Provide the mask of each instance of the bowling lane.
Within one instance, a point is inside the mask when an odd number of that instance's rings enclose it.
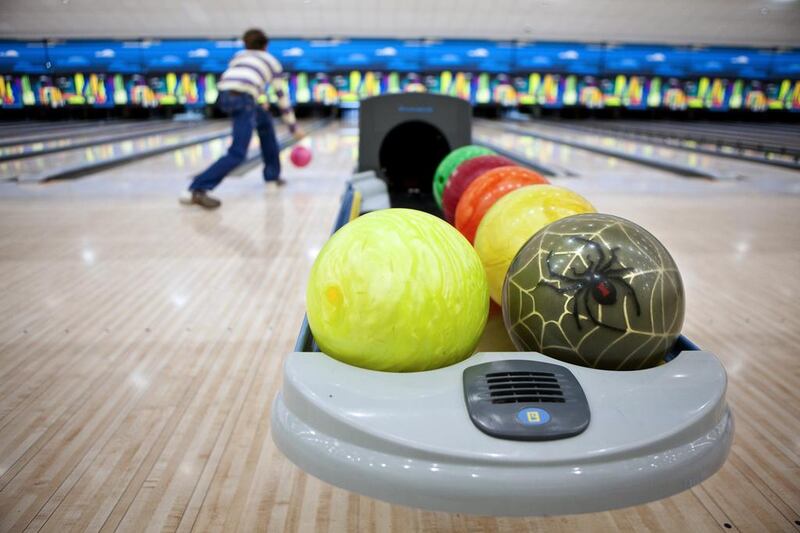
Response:
[[[734,146],[740,143],[751,145],[760,145],[771,151],[780,152],[783,148],[795,150],[800,149],[800,126],[787,124],[773,124],[723,123],[719,124],[703,122],[699,123],[685,122],[681,123],[669,122],[665,124],[655,123],[646,127],[642,125],[629,122],[624,122],[621,126],[625,128],[638,128],[643,131],[652,130],[659,132],[665,132],[670,135],[678,137],[683,136],[698,137],[714,140],[720,143],[729,143]]]
[[[100,121],[88,120],[76,122],[56,122],[41,126],[31,126],[23,128],[13,128],[0,135],[0,146],[8,146],[28,142],[32,142],[55,139],[70,136],[77,136],[90,134],[99,130],[106,130],[111,131],[122,128],[131,127],[147,123],[166,122],[166,120],[159,119],[157,120],[122,120]]]
[[[88,124],[84,127],[66,128],[62,129],[58,128],[48,131],[41,132],[37,131],[30,131],[21,134],[0,139],[0,148],[18,150],[23,147],[56,141],[71,140],[76,140],[105,135],[116,135],[126,132],[133,132],[162,127],[177,123],[171,120],[148,120],[144,121],[123,121],[105,122],[97,124]]]
[[[491,142],[506,150],[541,163],[546,166],[558,168],[577,174],[577,178],[595,178],[602,179],[606,182],[619,182],[620,186],[635,186],[644,175],[650,180],[672,179],[674,175],[668,172],[650,168],[611,156],[607,156],[542,139],[509,131],[502,131],[497,128],[498,124],[491,122],[476,121],[473,130],[473,138],[477,141]],[[553,180],[569,180],[575,178],[559,177]]]
[[[708,189],[708,180],[681,177],[669,172],[613,157],[591,152],[517,133],[497,130],[496,123],[490,127],[484,122],[476,122],[473,131],[475,140],[491,138],[495,143],[501,143],[504,148],[524,156],[538,158],[543,161],[552,161],[577,173],[579,177],[559,177],[550,179],[556,184],[561,184],[587,194],[601,193],[611,191],[623,194],[631,191],[660,196],[667,195],[703,194],[710,190],[717,194],[739,194],[745,192],[792,194],[800,193],[800,181],[797,173],[780,169],[764,165],[755,165],[764,172],[757,179],[723,180],[714,180],[712,189]],[[713,158],[727,162],[725,158]],[[635,145],[636,141],[626,141]]]
[[[638,132],[678,138],[682,137],[706,139],[723,143],[729,143],[733,146],[740,143],[751,144],[763,144],[764,146],[781,147],[800,149],[800,126],[785,124],[735,123],[689,122],[655,121],[648,122],[624,120],[593,120],[585,122],[586,125],[606,129],[610,132]],[[577,122],[578,126],[585,123]]]
[[[795,163],[800,151],[800,127],[780,127],[790,125],[762,124],[713,124],[701,125],[654,121],[650,122],[634,121],[590,120],[586,121],[569,121],[568,126],[574,130],[626,138],[702,151],[724,154],[736,154],[757,160],[765,159],[769,162]],[[554,125],[560,125],[554,121]]]
[[[100,126],[83,131],[73,133],[69,131],[59,133],[51,137],[37,138],[31,141],[23,141],[17,144],[10,144],[0,147],[0,158],[23,155],[28,156],[35,155],[39,152],[61,149],[67,149],[71,146],[79,144],[108,142],[113,141],[115,137],[141,136],[167,132],[171,130],[189,129],[195,127],[197,123],[174,121],[147,121],[133,124],[106,126]]]
[[[202,122],[187,130],[176,131],[165,134],[154,134],[132,139],[115,142],[106,142],[98,141],[97,145],[49,154],[8,161],[0,163],[0,180],[18,177],[22,179],[49,170],[68,167],[79,164],[108,160],[137,152],[180,142],[204,134],[221,133],[230,128],[229,124],[225,121]]]
[[[105,197],[122,199],[129,198],[146,199],[175,204],[178,195],[188,184],[192,177],[201,171],[226,152],[230,143],[230,135],[197,144],[94,173],[77,180],[61,180],[44,185],[32,184],[0,183],[0,196],[28,198],[43,197],[72,197],[76,199],[101,198]],[[353,141],[353,133],[334,125],[315,132],[301,142],[311,148],[314,154],[311,164],[302,169],[294,168],[288,160],[288,149],[281,153],[283,175],[289,182],[287,189],[307,190],[312,192],[320,187],[320,179],[325,185],[330,177],[334,184],[328,191],[334,199],[338,199],[346,176],[350,174],[355,163],[357,137]],[[262,165],[257,165],[241,176],[232,173],[214,193],[223,197],[248,196],[265,188],[260,176]],[[289,136],[288,128],[276,122],[278,137]],[[250,154],[258,153],[258,141],[255,135],[250,146]],[[300,121],[301,127],[307,127],[307,123]]]
[[[0,123],[0,141],[4,141],[7,137],[11,137],[41,133],[51,133],[55,131],[68,130],[72,130],[76,131],[87,128],[96,127],[101,127],[105,125],[118,124],[123,122],[132,123],[136,121],[130,120],[124,120],[115,119],[111,120],[82,120],[48,121],[28,121],[6,122]]]
[[[270,185],[266,187],[262,180],[262,164],[256,165],[240,176],[230,175],[214,193],[224,201],[233,204],[247,201],[255,196],[266,196],[268,201],[267,206],[275,206],[285,218],[285,224],[295,224],[290,217],[291,211],[310,202],[319,203],[325,207],[314,224],[321,224],[328,232],[337,211],[345,183],[352,175],[357,162],[358,138],[358,130],[336,121],[313,133],[300,142],[312,150],[313,158],[307,167],[297,168],[289,161],[290,149],[283,150],[281,154],[282,177],[287,180],[287,185],[280,188]],[[318,248],[315,244],[309,254],[315,253]],[[256,149],[257,144],[251,147],[251,151]]]
[[[514,126],[522,128],[534,134],[540,132],[547,135],[561,138],[568,141],[579,142],[626,152],[635,155],[666,160],[732,178],[800,178],[800,173],[787,169],[708,155],[635,140],[625,139],[609,135],[577,131],[566,126],[554,126],[541,121],[515,122]]]

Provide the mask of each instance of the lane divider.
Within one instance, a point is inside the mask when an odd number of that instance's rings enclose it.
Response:
[[[162,134],[189,129],[196,125],[184,123],[160,129],[156,128],[151,130],[127,132],[98,139],[57,146],[34,151],[13,153],[0,156],[0,162],[27,158],[94,146],[99,144],[103,144]]]
[[[547,177],[576,177],[577,174],[565,168],[557,168],[551,165],[545,165],[536,160],[525,156],[517,152],[505,149],[494,143],[480,140],[475,140],[473,143],[490,149],[498,154],[511,160],[523,166],[531,169]]]
[[[606,147],[602,147],[587,143],[569,140],[556,136],[531,131],[524,128],[508,125],[497,125],[489,123],[483,123],[489,128],[523,135],[569,146],[574,148],[601,154],[670,172],[685,177],[696,177],[717,180],[725,180],[738,179],[740,176],[719,172],[715,172],[657,158],[632,154],[622,150]]]
[[[771,152],[764,148],[757,150],[753,148],[744,147],[744,149],[754,151],[761,151],[765,153],[765,157],[749,156],[736,151],[726,151],[724,139],[716,142],[698,137],[687,137],[681,138],[676,142],[671,142],[670,138],[677,138],[672,134],[666,132],[660,137],[655,131],[633,130],[628,132],[615,129],[592,125],[572,125],[568,126],[560,124],[549,123],[546,125],[552,127],[578,130],[597,135],[605,135],[665,146],[670,148],[683,150],[698,153],[775,166],[796,170],[800,170],[800,154],[795,156],[795,161],[770,157],[770,153],[780,154],[780,148]],[[717,144],[720,149],[704,148],[695,144]],[[796,152],[788,150],[789,157]]]
[[[27,132],[23,135],[3,135],[0,139],[0,148],[6,148],[23,144],[43,142],[50,142],[72,137],[85,137],[97,134],[97,130],[101,128],[108,132],[117,132],[121,130],[138,130],[143,128],[166,124],[170,122],[166,120],[149,120],[145,121],[133,122],[124,123],[120,121],[116,122],[104,122],[100,124],[89,123],[79,127],[49,128],[56,130],[49,133],[46,131],[38,131],[34,133]]]
[[[166,144],[161,146],[126,154],[113,158],[90,162],[85,162],[47,170],[39,173],[25,174],[7,179],[14,180],[20,183],[41,183],[63,179],[76,179],[107,169],[119,166],[176,150],[230,136],[230,130],[227,129],[223,132],[215,132],[197,136],[181,141]],[[291,142],[284,141],[287,147],[295,142],[291,138]]]

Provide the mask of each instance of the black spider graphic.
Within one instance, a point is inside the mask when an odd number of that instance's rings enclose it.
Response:
[[[635,291],[631,285],[623,279],[622,275],[633,270],[633,268],[613,268],[617,260],[616,253],[619,247],[611,248],[606,259],[606,253],[600,245],[591,240],[578,237],[572,237],[577,241],[582,242],[588,247],[594,248],[598,254],[597,261],[587,256],[588,266],[583,272],[578,272],[574,266],[570,268],[572,275],[559,274],[553,271],[550,261],[553,254],[552,249],[548,254],[546,260],[549,276],[562,282],[561,288],[542,279],[538,285],[546,285],[560,294],[564,294],[574,291],[572,312],[578,329],[582,329],[579,316],[579,303],[583,302],[587,314],[594,324],[603,327],[616,331],[623,332],[627,330],[599,322],[592,313],[589,300],[590,296],[600,305],[614,305],[617,300],[617,290],[615,283],[620,285],[629,292],[635,305],[637,316],[641,315],[641,308]]]

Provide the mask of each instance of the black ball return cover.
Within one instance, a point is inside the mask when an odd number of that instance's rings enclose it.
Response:
[[[359,118],[360,138],[358,172],[373,170],[378,177],[387,182],[393,207],[407,207],[424,210],[439,215],[440,211],[434,201],[432,193],[433,176],[439,163],[452,150],[471,143],[471,108],[468,102],[454,97],[423,93],[404,93],[377,96],[363,100],[360,105]]]

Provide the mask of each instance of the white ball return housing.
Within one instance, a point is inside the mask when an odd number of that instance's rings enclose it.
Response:
[[[725,400],[726,374],[719,360],[682,337],[668,361],[652,369],[622,372],[589,369],[561,362],[540,354],[508,351],[507,342],[497,341],[498,352],[483,351],[451,367],[416,373],[394,373],[371,371],[344,364],[318,351],[305,321],[295,350],[285,361],[283,386],[272,407],[272,436],[279,449],[300,468],[333,485],[389,502],[432,510],[485,515],[516,516],[569,514],[601,511],[640,504],[682,492],[714,474],[725,462],[733,438],[733,418]],[[335,230],[359,214],[362,194],[350,184],[345,194]],[[532,385],[526,396],[493,398],[491,383],[515,381]],[[369,176],[360,175],[358,188],[386,196],[385,188],[369,182]],[[554,401],[546,387],[560,389],[563,400]],[[364,203],[382,205],[389,201],[384,198],[366,198]],[[502,325],[489,323],[487,333],[502,331]]]

